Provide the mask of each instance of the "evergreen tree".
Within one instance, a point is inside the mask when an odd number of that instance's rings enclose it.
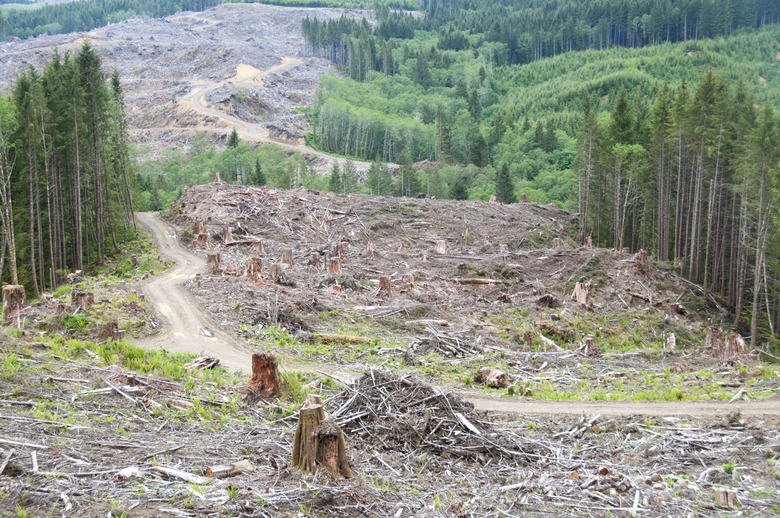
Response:
[[[343,193],[343,184],[341,170],[338,163],[334,162],[330,175],[328,186],[328,188],[331,192],[338,193]]]
[[[230,148],[237,148],[239,144],[240,141],[236,130],[234,126],[228,139],[227,146]]]
[[[517,201],[514,190],[514,185],[510,176],[507,163],[503,163],[497,174],[495,183],[496,187],[496,197],[497,201],[507,204],[517,203]]]
[[[450,188],[450,198],[457,200],[468,200],[468,190],[467,185],[465,179],[462,175],[459,175],[452,184]]]
[[[261,166],[259,159],[256,159],[255,162],[251,183],[257,186],[263,186],[267,184],[267,180]]]

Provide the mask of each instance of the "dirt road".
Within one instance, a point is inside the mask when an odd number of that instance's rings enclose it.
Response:
[[[235,337],[222,331],[217,323],[205,312],[196,299],[184,289],[183,283],[205,267],[203,260],[183,248],[178,240],[177,231],[156,213],[137,213],[138,222],[149,231],[156,245],[164,257],[175,262],[175,266],[161,275],[153,277],[142,287],[147,299],[164,324],[161,334],[154,338],[139,341],[138,345],[177,352],[190,352],[215,356],[228,368],[246,371],[251,364],[251,348]],[[558,414],[599,414],[607,416],[627,415],[720,417],[736,412],[744,416],[780,415],[780,398],[776,397],[758,401],[737,401],[730,403],[723,401],[678,402],[630,401],[558,401],[499,398],[473,393],[461,393],[479,409],[492,412],[547,415]],[[341,366],[336,370],[324,365],[315,369],[348,378],[350,373]],[[315,370],[313,366],[287,365],[288,370]],[[355,370],[352,375],[360,374]]]

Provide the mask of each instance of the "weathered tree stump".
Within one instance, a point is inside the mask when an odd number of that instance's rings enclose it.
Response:
[[[585,305],[586,307],[590,307],[592,303],[591,299],[592,285],[589,283],[585,283],[579,282],[575,284],[575,289],[573,293],[571,298],[581,304]]]
[[[528,346],[532,346],[534,341],[534,335],[530,330],[526,330],[523,335],[522,339],[524,344]]]
[[[225,267],[223,271],[224,275],[235,276],[239,276],[239,271],[238,266],[234,264],[230,264]]]
[[[718,507],[724,508],[730,510],[736,509],[738,505],[737,494],[735,490],[724,488],[718,488],[713,491],[715,503]]]
[[[255,257],[251,257],[244,272],[244,277],[250,280],[255,281],[260,281],[262,278],[262,259]]]
[[[193,234],[197,235],[206,233],[205,223],[201,220],[202,221],[197,221],[193,226]]]
[[[563,248],[563,240],[559,238],[554,238],[552,244],[552,248],[555,250],[559,250]]]
[[[330,256],[331,258],[335,257],[339,258],[342,263],[346,262],[346,253],[349,245],[345,242],[339,242],[333,244],[330,249]]]
[[[251,389],[253,394],[263,399],[275,399],[281,394],[278,367],[275,357],[269,354],[264,354],[256,353],[252,355],[252,376],[247,385]]]
[[[341,274],[341,262],[338,257],[334,257],[330,259],[328,269],[328,273],[333,275],[337,275]]]
[[[322,267],[321,257],[319,253],[318,252],[314,252],[310,258],[308,264],[308,266],[313,268],[316,270],[320,270]]]
[[[254,254],[261,256],[265,256],[266,254],[265,250],[264,249],[264,245],[262,241],[257,241],[252,245],[251,249]]]
[[[82,270],[76,270],[75,272],[67,274],[66,279],[67,283],[72,285],[85,280]]]
[[[271,267],[269,271],[269,275],[271,279],[275,282],[277,282],[282,278],[283,272],[281,267],[278,263],[274,263]]]
[[[377,256],[377,248],[375,244],[373,243],[368,243],[366,250],[366,255],[370,257],[373,257]]]
[[[535,301],[536,305],[543,307],[554,308],[558,307],[560,304],[556,298],[550,294],[546,294]]]
[[[322,400],[318,395],[309,395],[299,413],[299,419],[295,434],[292,453],[291,466],[309,472],[314,473],[321,467],[325,469],[331,477],[335,478],[341,476],[352,479],[353,475],[346,457],[346,448],[344,436],[335,419],[324,411]]]
[[[23,308],[27,306],[25,291],[24,285],[7,285],[2,287],[2,296],[3,318],[6,319],[17,313]]]
[[[497,201],[497,199],[495,195],[491,195],[489,202],[490,203],[496,203]]]
[[[630,254],[630,248],[628,247],[623,247],[622,249],[622,253],[627,255]]]
[[[474,381],[485,384],[490,387],[495,388],[504,388],[508,386],[507,374],[501,370],[488,367],[482,367],[477,373],[474,378]]]
[[[281,254],[279,264],[284,267],[291,267],[294,265],[293,260],[293,254],[291,248],[286,248],[281,250]]]
[[[401,283],[402,285],[407,287],[414,288],[415,286],[415,279],[413,274],[411,273],[407,273],[402,276]]]
[[[220,176],[220,172],[219,171],[215,169],[212,173],[212,183],[217,184],[222,183]]]
[[[208,254],[207,259],[207,271],[213,274],[217,274],[221,272],[221,256],[218,252],[214,254]]]
[[[732,331],[727,334],[725,341],[724,357],[727,358],[746,354],[745,342],[742,336],[738,332]]]
[[[520,198],[520,202],[528,202],[527,194],[523,193]]]
[[[437,240],[435,246],[435,253],[442,255],[446,254],[447,252],[447,246],[446,241],[442,240]]]
[[[584,340],[582,348],[584,356],[598,356],[603,352],[600,347],[596,344],[596,335],[587,335]]]
[[[648,269],[647,252],[643,250],[639,250],[634,256],[634,267],[636,272],[643,275],[647,273]]]
[[[234,241],[232,233],[232,228],[229,226],[227,226],[224,231],[223,236],[223,243],[226,244],[231,243]]]
[[[593,245],[592,236],[588,236],[585,238],[584,245],[587,248],[593,248]]]
[[[119,327],[117,321],[109,321],[102,324],[99,330],[98,341],[101,342],[105,342],[113,339],[117,335],[119,331]]]
[[[209,239],[209,235],[206,233],[199,233],[197,236],[196,246],[199,247],[203,248],[207,247]]]
[[[379,280],[379,287],[374,291],[374,295],[383,298],[391,298],[393,295],[393,291],[389,277],[383,276]]]
[[[676,349],[676,336],[674,333],[670,333],[665,336],[665,348],[672,351]]]
[[[82,291],[77,291],[75,290],[71,292],[71,303],[85,311],[92,309],[94,302],[94,295],[92,292]]]
[[[716,326],[712,326],[707,329],[703,351],[715,357],[719,357],[722,356],[724,347],[724,338],[722,329]]]

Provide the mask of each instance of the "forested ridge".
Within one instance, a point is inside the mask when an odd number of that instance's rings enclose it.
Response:
[[[514,202],[521,193],[544,202],[553,201],[580,212],[580,242],[590,236],[601,246],[648,250],[656,259],[675,263],[684,279],[703,285],[711,301],[734,312],[733,326],[759,340],[775,336],[780,325],[779,217],[771,212],[778,199],[777,119],[772,108],[780,103],[777,72],[780,4],[772,2],[686,1],[675,2],[606,0],[589,2],[429,2],[423,17],[377,8],[377,24],[356,20],[304,21],[302,30],[312,53],[336,62],[347,78],[324,77],[314,107],[312,144],[330,152],[377,160],[426,160],[477,166],[443,178],[435,195],[484,199],[494,193],[500,201]],[[418,175],[417,184],[429,177],[430,168]]]
[[[0,214],[0,276],[3,282],[26,285],[32,296],[54,288],[62,281],[65,273],[92,265],[101,265],[107,256],[117,252],[123,240],[133,229],[131,186],[133,180],[121,84],[117,74],[109,75],[103,70],[101,60],[87,42],[76,54],[55,55],[41,71],[31,68],[19,76],[10,97],[0,97],[0,199],[3,208]]]

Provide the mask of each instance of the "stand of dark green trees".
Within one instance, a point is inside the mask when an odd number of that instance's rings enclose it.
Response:
[[[752,345],[780,331],[780,215],[772,209],[780,205],[780,122],[769,103],[757,108],[750,88],[742,81],[732,83],[709,70],[694,89],[683,82],[673,90],[662,86],[648,114],[628,100],[625,90],[620,91],[608,118],[596,119],[593,96],[585,96],[577,156],[580,239],[590,236],[602,246],[648,250],[656,260],[673,263],[684,278],[702,286],[707,294],[734,313],[734,327],[750,335]]]
[[[10,98],[0,97],[0,200],[4,209],[0,212],[0,276],[3,283],[24,284],[33,296],[57,286],[64,272],[102,264],[107,256],[117,251],[123,238],[133,227],[131,187],[133,176],[128,150],[122,88],[116,73],[109,76],[102,70],[101,59],[86,42],[77,54],[55,55],[42,71],[31,68],[18,77]]]

